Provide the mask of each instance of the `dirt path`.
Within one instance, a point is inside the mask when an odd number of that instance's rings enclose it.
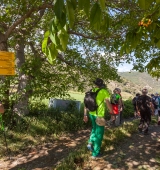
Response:
[[[11,159],[0,160],[0,170],[49,170],[56,166],[63,158],[67,157],[68,153],[71,152],[76,149],[82,145],[82,142],[85,142],[89,136],[90,132],[90,130],[83,130],[76,133],[77,134],[72,134],[59,138],[58,141],[54,141],[53,143],[48,143],[42,146],[38,146],[37,148],[30,148],[22,154],[20,154],[15,157],[11,157]]]
[[[150,126],[150,134],[145,136],[138,133],[134,134],[128,139],[119,144],[120,145],[116,149],[104,152],[103,157],[97,160],[91,160],[84,165],[83,170],[130,170],[160,170],[160,126],[154,125]],[[90,130],[85,130],[75,133],[77,134],[72,134],[68,136],[62,136],[58,142],[56,141],[52,143],[47,143],[46,145],[40,146],[36,148],[31,148],[23,154],[20,154],[15,157],[13,157],[9,160],[0,160],[0,170],[50,170],[54,168],[57,163],[69,154],[67,153],[80,147],[82,143],[86,141],[90,133]]]
[[[160,170],[160,126],[154,125],[155,126],[151,125],[149,132],[149,135],[145,135],[137,133],[132,135],[129,139],[126,140],[119,144],[119,145],[120,146],[113,150],[104,153],[102,158],[101,158],[97,160],[90,160],[90,162],[82,169],[99,170]]]

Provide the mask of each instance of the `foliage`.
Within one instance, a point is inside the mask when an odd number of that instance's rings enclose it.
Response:
[[[64,1],[55,1],[55,6],[60,9],[59,11],[55,10],[54,13],[55,14],[51,21],[51,25],[47,32],[49,37],[56,37],[51,39],[52,43],[47,44],[45,38],[42,46],[43,52],[50,58],[50,54],[47,49],[48,49],[54,53],[52,60],[55,60],[58,51],[65,52],[66,47],[68,42],[68,48],[70,45],[68,40],[69,36],[75,39],[74,42],[78,41],[80,42],[82,38],[84,43],[89,44],[93,47],[91,44],[101,49],[102,52],[107,50],[109,54],[113,52],[119,54],[113,57],[115,64],[117,60],[124,59],[128,62],[133,61],[134,63],[134,69],[141,71],[147,70],[152,76],[159,76],[157,71],[155,75],[155,71],[159,69],[158,63],[159,59],[159,43],[160,41],[158,33],[159,31],[159,18],[160,14],[159,12],[160,4],[159,0],[152,0],[144,1],[146,0],[122,1],[116,2],[101,0],[96,1],[92,2],[84,0],[80,0],[76,1],[67,0],[65,4]],[[146,60],[150,62],[146,66],[141,63],[146,61]],[[78,44],[83,48],[84,45]],[[108,47],[104,45],[107,42]],[[110,39],[110,37],[114,38],[111,41]],[[109,39],[110,42],[104,41]],[[53,44],[54,48],[50,48]],[[112,60],[110,57],[109,59],[111,62]],[[91,39],[88,42],[87,39]],[[136,56],[135,60],[133,56]]]
[[[124,105],[123,116],[125,118],[133,117],[134,115],[134,108],[132,103],[132,99],[127,99],[129,100],[123,101]]]
[[[56,139],[61,135],[65,133],[72,133],[77,131],[91,126],[90,120],[87,124],[83,122],[83,112],[77,112],[74,107],[70,108],[68,108],[69,110],[60,112],[59,110],[51,108],[51,109],[45,108],[47,107],[43,104],[39,103],[33,103],[30,107],[30,114],[22,117],[12,113],[12,112],[5,113],[3,116],[4,125],[5,129],[6,136],[9,147],[12,152],[19,152],[19,150],[23,150],[28,148],[31,145],[37,145],[42,143],[46,141],[46,142],[51,141]],[[0,150],[2,154],[5,149],[5,144],[3,138],[3,133],[1,133],[0,137],[1,141],[3,141],[1,145],[0,146]]]

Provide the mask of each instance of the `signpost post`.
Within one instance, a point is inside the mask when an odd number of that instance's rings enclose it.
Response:
[[[0,75],[5,75],[3,76],[11,75],[15,75],[15,56],[13,52],[0,51]],[[5,129],[3,123],[2,116],[0,113],[0,121],[1,129],[4,133],[5,142],[8,154],[9,156],[9,151],[6,138]],[[10,160],[10,155],[9,158]]]

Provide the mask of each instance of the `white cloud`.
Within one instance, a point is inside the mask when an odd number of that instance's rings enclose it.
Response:
[[[127,63],[119,65],[118,69],[117,67],[118,71],[119,72],[126,72],[130,71],[133,67],[133,65],[131,64],[125,64]]]

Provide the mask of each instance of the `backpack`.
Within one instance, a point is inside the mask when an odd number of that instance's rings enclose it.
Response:
[[[132,103],[135,107],[136,106],[138,98],[138,96],[137,96],[132,99]]]
[[[143,96],[139,96],[137,100],[137,105],[139,110],[141,111],[145,111],[150,110],[150,106],[151,98],[148,96],[147,96],[141,95]]]
[[[159,109],[160,107],[160,96],[158,97],[159,103]]]
[[[111,105],[112,104],[118,104],[119,103],[119,99],[116,98],[116,95],[118,94],[112,94],[110,98]]]
[[[152,99],[152,103],[153,103],[155,109],[159,108],[158,107],[158,102],[156,101],[157,99],[158,98],[159,101],[159,98],[158,97],[153,97]]]
[[[98,93],[102,88],[100,88],[95,92],[91,90],[85,93],[84,102],[85,107],[90,111],[93,112],[93,111],[97,111],[98,107],[99,107],[96,102],[96,98]]]

